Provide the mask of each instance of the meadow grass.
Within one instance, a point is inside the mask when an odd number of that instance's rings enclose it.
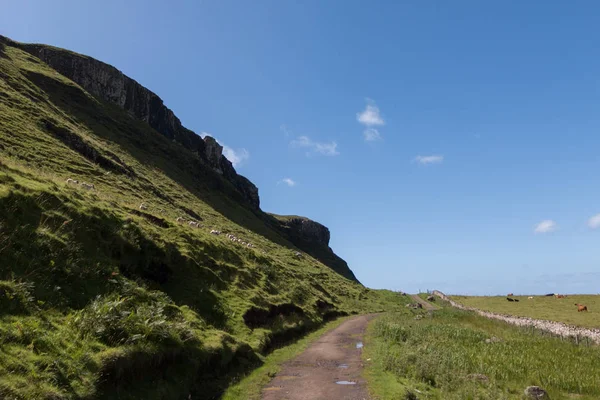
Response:
[[[450,308],[444,308],[432,313],[420,313],[404,312],[385,315],[372,322],[368,329],[363,357],[366,365],[365,375],[374,399],[411,399],[415,398],[446,399],[521,399],[526,386],[537,385],[547,390],[551,399],[600,399],[600,347],[581,346],[476,315],[472,313]],[[491,343],[485,341],[493,337],[497,339]],[[422,319],[415,319],[416,314],[423,315]]]
[[[561,322],[568,324],[589,328],[600,328],[600,295],[569,295],[565,298],[558,299],[552,296],[533,296],[533,299],[528,299],[529,296],[511,296],[521,301],[517,302],[510,302],[506,300],[506,296],[451,296],[451,299],[463,305],[497,313]],[[587,305],[588,312],[578,312],[575,303]]]
[[[230,184],[200,161],[197,155],[161,135],[112,104],[102,102],[31,55],[11,45],[0,43],[0,399],[68,399],[89,398],[152,399],[216,397],[236,378],[261,365],[263,355],[315,329],[334,316],[401,308],[405,302],[395,292],[371,290],[344,277],[310,254],[298,259],[293,254],[299,249],[273,225],[271,216],[248,207]],[[256,245],[253,249],[236,245],[223,236],[210,235],[211,228],[232,234]],[[293,303],[293,312],[267,317],[271,307]],[[68,177],[95,184],[93,192],[65,182]],[[202,222],[199,230],[174,222],[179,216]],[[261,316],[251,328],[245,321],[244,315],[251,311]],[[138,210],[141,202],[148,204],[148,210]]]

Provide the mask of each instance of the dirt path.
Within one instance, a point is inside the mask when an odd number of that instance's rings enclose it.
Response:
[[[369,399],[365,381],[361,376],[362,370],[361,351],[363,334],[368,322],[376,315],[363,315],[351,318],[323,336],[294,359],[284,364],[279,374],[263,389],[262,396],[263,400],[365,400]],[[351,384],[337,384],[341,381],[351,382]]]
[[[434,310],[438,309],[438,306],[434,305],[423,299],[417,295],[411,295],[412,299],[421,304],[425,310]]]

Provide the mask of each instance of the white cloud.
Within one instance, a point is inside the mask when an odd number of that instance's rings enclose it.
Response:
[[[222,154],[231,162],[234,167],[240,166],[251,157],[249,151],[244,148],[234,149],[228,146],[220,141],[209,133],[207,132],[201,132],[200,135],[203,139],[207,136],[213,137],[223,148]]]
[[[331,142],[316,142],[306,136],[300,136],[290,142],[290,146],[295,147],[307,148],[311,150],[306,154],[309,155],[313,153],[329,156],[335,156],[340,154],[337,150],[337,143],[333,141]]]
[[[284,178],[279,182],[282,183],[286,184],[290,187],[292,187],[296,185],[296,183],[293,179],[289,178]]]
[[[381,116],[379,109],[373,100],[367,98],[367,104],[365,110],[356,114],[357,121],[362,124],[368,127],[375,126],[380,126],[385,124],[385,122]]]
[[[600,228],[600,214],[597,214],[593,216],[588,220],[588,225],[591,229],[595,229]]]
[[[555,221],[551,220],[543,220],[535,226],[534,231],[534,233],[538,234],[539,233],[547,233],[555,231],[557,229],[557,225]]]
[[[444,155],[435,155],[423,156],[419,155],[414,158],[414,161],[420,164],[425,165],[433,164],[442,163],[444,159]]]
[[[229,147],[223,144],[223,155],[231,162],[234,167],[237,167],[241,165],[250,158],[250,153],[245,148],[235,149]]]
[[[364,140],[367,141],[373,141],[380,140],[381,136],[378,130],[374,128],[368,128],[363,131]]]

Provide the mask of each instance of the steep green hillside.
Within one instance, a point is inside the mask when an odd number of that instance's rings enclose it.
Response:
[[[238,174],[209,139],[203,140],[182,126],[160,98],[111,67],[84,56],[47,46],[18,44],[0,36],[0,398],[15,399],[143,398],[150,399],[215,398],[234,376],[260,364],[261,355],[312,327],[341,314],[399,308],[401,300],[395,293],[366,289],[336,263],[326,265],[334,255],[328,247],[293,232],[259,209],[257,189]],[[226,235],[234,235],[241,241],[232,242]]]

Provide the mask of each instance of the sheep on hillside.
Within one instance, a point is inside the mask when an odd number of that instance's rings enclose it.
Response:
[[[220,235],[221,233],[220,231],[216,230],[211,230],[210,233],[216,235]]]
[[[145,203],[141,203],[139,207],[139,210],[148,210],[148,205]]]
[[[90,184],[85,182],[82,182],[80,185],[87,190],[95,190],[95,188],[94,184]]]
[[[177,217],[176,222],[179,223],[185,223],[186,221],[185,219],[181,217]]]
[[[73,180],[75,179],[68,178],[66,181],[67,184],[79,184],[79,181],[77,180]]]
[[[196,227],[196,228],[200,227],[200,226],[199,222],[194,221],[190,221],[189,224],[190,227]]]

